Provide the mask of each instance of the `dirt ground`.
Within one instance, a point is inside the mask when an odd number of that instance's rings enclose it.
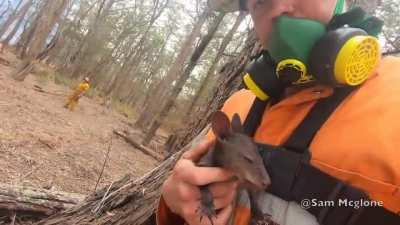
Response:
[[[122,139],[112,134],[113,129],[126,130],[133,133],[139,133],[128,125],[129,120],[116,112],[105,108],[93,100],[83,96],[75,112],[71,112],[62,107],[70,90],[66,87],[60,86],[53,83],[39,84],[37,77],[30,74],[24,82],[14,81],[9,75],[17,61],[10,52],[4,52],[0,57],[12,62],[11,66],[0,65],[0,182],[17,185],[27,185],[48,188],[63,191],[87,194],[93,191],[103,165],[107,149],[112,136],[112,145],[110,157],[101,180],[100,186],[106,185],[128,174],[138,178],[157,165],[157,161],[129,145]],[[39,85],[45,90],[56,95],[34,91],[34,85]],[[156,148],[161,149],[161,144],[153,143]]]

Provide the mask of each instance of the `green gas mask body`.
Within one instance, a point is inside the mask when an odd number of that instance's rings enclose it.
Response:
[[[282,93],[285,87],[293,85],[303,85],[307,83],[314,82],[335,86],[356,86],[361,84],[372,74],[380,59],[380,48],[379,41],[375,36],[379,33],[383,25],[382,21],[374,17],[368,17],[362,9],[356,8],[346,13],[336,15],[328,25],[312,20],[295,18],[284,16],[279,17],[275,23],[265,52],[248,66],[244,78],[245,85],[256,94],[259,99],[266,100],[271,97],[278,98]]]

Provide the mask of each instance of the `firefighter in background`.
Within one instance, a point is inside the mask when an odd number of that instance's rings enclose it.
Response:
[[[70,110],[70,111],[74,111],[75,108],[78,103],[79,100],[90,87],[90,81],[89,77],[85,77],[78,85],[75,89],[73,93],[69,96],[67,102],[64,106],[66,108]]]

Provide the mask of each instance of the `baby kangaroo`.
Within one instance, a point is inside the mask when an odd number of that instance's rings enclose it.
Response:
[[[213,114],[211,122],[212,130],[216,137],[215,146],[207,152],[208,153],[201,158],[197,165],[203,167],[219,167],[227,169],[233,172],[241,185],[241,188],[251,189],[251,192],[265,190],[270,183],[270,178],[264,166],[263,161],[257,149],[256,145],[250,137],[244,134],[242,124],[238,114],[234,114],[231,122],[225,113],[218,111]],[[213,197],[207,186],[200,187],[201,195],[201,202],[200,207],[198,210],[200,214],[200,220],[206,215],[213,225],[213,217],[216,217],[216,213],[213,202]]]

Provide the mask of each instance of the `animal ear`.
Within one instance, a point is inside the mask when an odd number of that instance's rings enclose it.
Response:
[[[231,132],[230,122],[229,119],[226,114],[221,111],[216,111],[213,115],[211,121],[212,129],[214,133],[217,137],[223,138],[229,135]]]
[[[241,120],[238,114],[236,112],[233,116],[231,124],[233,132],[244,133],[244,131]]]

